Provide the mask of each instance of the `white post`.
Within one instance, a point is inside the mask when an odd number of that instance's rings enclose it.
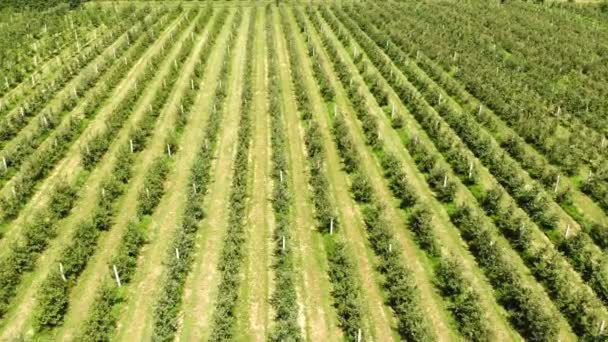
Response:
[[[357,342],[361,342],[362,340],[362,333],[361,329],[358,329],[357,338]]]
[[[190,81],[191,85],[191,89],[194,90],[194,83],[192,79]]]
[[[75,87],[73,87],[73,91],[74,97],[76,97],[77,99],[78,95]]]
[[[105,198],[105,188],[102,187],[102,193],[101,191],[102,195],[102,198]]]
[[[480,104],[479,103],[478,116],[481,115],[482,111],[482,105]]]
[[[285,236],[282,236],[282,251],[286,250],[285,249]]]
[[[469,180],[472,176],[473,168],[473,162],[470,162],[468,174],[468,175]]]
[[[599,333],[600,335],[604,333],[603,332],[605,327],[605,320],[602,320],[599,330]]]
[[[35,81],[33,73],[31,76],[31,81],[33,87],[35,85]]]
[[[389,252],[392,252],[392,244],[393,243],[389,244]]]
[[[113,269],[115,277],[116,282],[119,288],[120,286],[121,288],[121,283],[117,268],[116,269],[116,265],[113,265]]]
[[[183,104],[180,104],[180,108],[182,116],[184,113],[184,109]]]
[[[604,148],[606,140],[606,138],[604,137],[602,137],[601,144],[601,148]]]
[[[177,260],[178,259],[180,259],[180,255],[179,250],[178,248],[175,248],[175,252]]]
[[[570,229],[571,228],[569,223],[567,226],[566,234],[565,232],[565,237],[567,238],[569,237]]]
[[[95,65],[96,74],[98,74],[99,73],[98,64]]]
[[[9,84],[8,79],[7,77],[3,78],[5,79],[5,87],[8,88],[9,88]]]
[[[283,183],[283,172],[284,171],[280,170],[280,183]]]
[[[24,117],[24,109],[22,105],[20,108],[20,113],[21,117]]]
[[[559,117],[561,113],[561,106],[558,106],[558,108],[556,116],[558,116]]]
[[[46,115],[43,114],[42,118],[45,126],[48,127],[49,125]]]
[[[395,108],[395,107],[394,103],[391,103],[391,119],[394,118]]]
[[[443,187],[445,188],[447,186],[447,182],[448,176],[446,175],[444,176]]]
[[[5,157],[3,155],[2,160],[5,172],[6,170],[7,172],[7,162]]]
[[[132,153],[134,152],[133,140],[131,138],[129,141],[131,154]]]
[[[197,187],[195,182],[192,183],[193,192],[196,194],[197,192]]]
[[[145,191],[146,189],[146,194],[148,198],[150,197],[150,193],[149,188],[146,187]]]
[[[172,156],[170,144],[167,144],[167,149],[168,155],[171,157]]]
[[[557,193],[559,185],[560,179],[560,175],[557,175],[556,183],[555,184],[554,193]]]
[[[337,104],[334,104],[334,118],[336,116],[338,111],[337,106]]]
[[[66,276],[65,278],[64,268],[62,263],[59,263],[59,268],[61,277],[64,282],[68,281],[67,280]]]
[[[438,100],[438,104],[441,104],[442,99],[442,95],[443,94],[439,93]]]
[[[334,220],[332,217],[330,220],[330,235],[333,235],[334,221]]]

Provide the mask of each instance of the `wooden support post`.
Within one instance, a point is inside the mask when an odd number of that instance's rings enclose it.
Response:
[[[65,275],[64,268],[62,263],[59,263],[59,269],[62,280],[65,282],[67,281],[67,279]]]
[[[121,282],[116,265],[113,265],[113,269],[116,282],[119,288],[120,286],[121,288]]]

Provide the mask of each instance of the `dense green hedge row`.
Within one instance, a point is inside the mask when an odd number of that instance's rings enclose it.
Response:
[[[31,221],[27,223],[23,229],[22,238],[11,246],[11,251],[7,257],[0,262],[0,273],[4,275],[1,277],[0,302],[0,315],[4,313],[8,305],[10,300],[15,294],[15,290],[20,281],[22,275],[32,269],[37,258],[48,246],[49,241],[55,236],[55,232],[59,220],[67,215],[74,204],[74,198],[76,197],[77,185],[75,184],[70,185],[61,183],[57,187],[53,196],[52,196],[47,208],[38,213]],[[41,155],[53,154],[53,150],[60,150],[59,146],[54,146],[51,151],[41,151]],[[66,132],[60,132],[56,134],[60,137],[72,137]],[[43,166],[39,160],[35,162],[31,161],[32,165],[38,164],[41,168]],[[113,71],[113,75],[121,70],[122,64],[117,69]],[[110,95],[104,93],[102,98],[106,98]],[[142,45],[139,41],[135,46]]]
[[[133,19],[125,18],[124,22],[111,29],[111,34],[103,36],[100,43],[93,45],[90,49],[82,51],[78,56],[64,65],[58,72],[58,76],[46,82],[39,82],[31,96],[23,100],[21,106],[12,108],[14,110],[9,114],[10,106],[2,108],[4,120],[0,123],[0,147],[15,136],[29,123],[31,118],[39,114],[51,116],[53,111],[43,111],[50,101],[63,89],[66,95],[58,108],[68,111],[76,106],[78,102],[73,93],[73,89],[64,89],[66,84],[77,77],[84,68],[108,48],[116,42],[114,35],[122,36],[123,32],[127,38],[117,44],[116,49],[117,53],[124,51],[128,46],[127,39],[133,42],[139,31],[133,28],[133,21],[142,22],[145,16],[145,11],[136,11]],[[83,78],[75,88],[78,94],[84,94],[96,81],[101,74],[89,73],[84,73]]]
[[[25,12],[5,11],[0,14],[0,72],[3,76],[0,82],[0,116],[5,113],[4,107],[13,108],[24,98],[36,91],[36,86],[44,79],[51,78],[54,71],[60,70],[62,60],[72,58],[80,53],[80,48],[89,46],[93,42],[85,42],[78,38],[91,34],[97,30],[119,26],[123,20],[127,20],[136,13],[130,6],[124,6],[116,11],[109,7],[91,6],[82,11],[69,13],[63,7],[44,12]],[[42,65],[48,66],[43,69]]]
[[[65,124],[57,129],[54,135],[52,144],[47,144],[43,149],[36,151],[32,145],[32,154],[21,167],[12,184],[16,193],[0,198],[0,204],[5,220],[15,218],[35,191],[36,185],[46,177],[52,170],[55,163],[64,157],[71,145],[87,127],[89,122],[94,118],[104,101],[111,95],[110,87],[106,87],[90,102],[86,102],[84,111],[85,117],[76,116],[69,118]],[[125,64],[121,63],[112,72],[112,81],[116,83],[133,64],[131,63]],[[146,39],[142,42],[146,45],[137,44],[138,54],[145,51],[146,46],[153,42],[154,31],[161,29],[157,26],[153,32],[149,32],[145,35]],[[40,128],[41,138],[51,133],[45,128]],[[17,152],[26,152],[24,149]],[[34,139],[36,137],[28,136]]]
[[[286,129],[284,123],[284,114],[282,109],[277,54],[276,37],[272,17],[272,6],[267,5],[265,16],[265,26],[268,67],[267,75],[268,79],[268,93],[267,100],[269,104],[270,121],[271,125],[272,167],[271,171],[273,182],[272,204],[275,224],[273,235],[275,241],[273,251],[275,258],[273,264],[275,287],[271,300],[274,311],[274,321],[269,339],[273,341],[299,341],[303,339],[298,320],[298,313],[296,283],[296,271],[294,263],[291,218],[293,203],[293,197],[291,193],[289,172]],[[282,247],[285,240],[285,248]]]
[[[158,16],[149,16],[145,22],[151,25],[135,31],[130,37],[132,44],[124,43],[117,48],[117,58],[116,63],[110,63],[113,59],[100,63],[97,67],[98,72],[94,74],[88,74],[88,79],[84,82],[86,87],[79,86],[77,93],[86,100],[80,102],[72,93],[68,93],[56,110],[49,110],[39,116],[40,123],[26,135],[20,135],[7,146],[0,153],[6,159],[7,169],[0,174],[0,181],[7,181],[16,173],[23,163],[27,163],[31,157],[47,138],[60,129],[62,118],[84,102],[83,112],[86,119],[90,119],[97,113],[96,109],[111,95],[111,90],[115,88],[126,72],[141,56],[149,45],[154,41],[155,33],[159,31],[162,26],[153,22],[158,21]],[[87,100],[85,92],[94,86],[96,88],[90,91],[91,98]],[[65,121],[82,119],[74,113],[71,118]],[[123,53],[128,56],[128,64],[124,63],[122,58]],[[163,18],[169,19],[178,14],[174,11],[171,15]],[[61,141],[64,145],[66,142]],[[40,165],[37,161],[35,164]]]
[[[84,145],[81,152],[82,164],[85,169],[90,170],[94,168],[107,151],[113,139],[129,117],[132,111],[136,106],[140,97],[144,92],[145,87],[157,74],[157,70],[159,66],[164,60],[169,50],[163,46],[160,52],[153,56],[151,62],[148,63],[143,75],[135,79],[133,87],[129,89],[128,94],[119,107],[112,112],[109,116],[105,129],[91,138]],[[167,79],[163,80],[162,90],[166,90],[171,81],[177,80],[177,64],[182,63],[187,57],[187,50],[183,49],[170,67],[171,72]],[[177,28],[170,33],[172,37],[186,27],[194,13],[192,10],[187,13],[188,20],[180,22]],[[164,103],[155,99],[154,105],[147,112],[157,112]],[[144,139],[147,133],[133,132],[133,138],[140,139]],[[182,45],[192,45],[192,39],[186,39]],[[133,145],[134,150],[141,147],[134,140]],[[172,44],[175,39],[171,39]]]
[[[60,156],[68,146],[63,144],[62,149],[49,149],[55,153],[47,153],[39,155],[36,163],[29,166],[31,169],[30,173],[22,172],[12,185],[15,191],[9,195],[6,195],[0,199],[0,206],[5,219],[11,219],[15,217],[33,194],[37,183],[41,178],[49,172],[54,160]],[[122,125],[129,115],[131,110],[134,106],[137,98],[143,91],[143,87],[136,89],[131,89],[126,100],[117,108],[121,111],[115,111],[107,121],[109,124],[107,131],[116,132]],[[85,159],[85,167],[92,167],[90,160],[94,156],[99,159],[102,154],[101,146],[105,150],[114,135],[108,135],[106,140],[94,139],[93,146]],[[62,131],[62,136],[56,137],[59,145],[59,140],[64,141],[72,141],[79,133],[83,128],[77,126],[85,124],[83,120],[77,120]],[[149,65],[145,72],[148,79],[153,75],[154,68]],[[156,55],[152,65],[159,63],[164,53],[160,55]],[[90,149],[85,146],[85,153]],[[37,166],[43,166],[41,169]]]
[[[132,175],[131,170],[136,152],[142,149],[131,150],[130,146],[123,146],[119,149],[117,161],[109,177],[102,182],[97,208],[90,218],[79,223],[72,238],[71,244],[64,249],[59,259],[59,263],[63,266],[63,275],[56,271],[51,273],[44,282],[38,294],[38,302],[35,317],[36,330],[52,329],[62,323],[68,307],[68,293],[86,266],[90,257],[94,254],[100,233],[111,228],[115,213],[115,204],[125,190]],[[141,131],[155,125],[144,117],[132,131]],[[180,49],[180,56],[188,54],[192,47],[192,43],[182,42]],[[172,89],[164,87],[156,98],[166,98]],[[158,179],[154,168],[150,170],[149,178]],[[158,118],[158,114],[148,111],[148,115],[154,119]],[[178,68],[171,68],[176,73]],[[142,143],[146,143],[148,139],[144,139]],[[185,58],[180,58],[182,64]],[[61,279],[64,275],[66,280]]]
[[[579,334],[589,334],[593,335],[594,326],[598,325],[599,315],[598,308],[595,306],[584,314],[590,322],[585,329],[581,328],[581,325],[570,312],[568,308],[572,306],[575,301],[574,298],[585,298],[585,301],[589,303],[593,302],[593,298],[586,292],[577,292],[574,294],[569,288],[563,287],[555,287],[553,282],[548,281],[543,268],[539,268],[538,265],[529,260],[528,264],[535,273],[536,278],[543,281],[555,298],[559,298],[557,305],[575,327],[575,331]],[[464,150],[463,146],[449,134],[449,131],[438,125],[439,121],[436,117],[431,119],[423,117],[418,119],[440,149],[449,156],[454,156],[450,151],[460,145],[460,149]],[[419,149],[415,152],[422,156],[427,156],[431,154],[428,149]],[[554,278],[558,276],[565,280],[563,270],[559,274],[551,273]],[[533,255],[540,257],[545,253],[542,250]],[[403,83],[395,86],[397,89],[404,88]],[[422,112],[420,108],[411,112],[414,114]],[[455,158],[447,158],[451,163],[455,164]],[[460,177],[464,179],[469,177],[461,172]],[[534,334],[528,330],[521,334]],[[420,158],[415,158],[415,159],[420,166]],[[544,338],[549,338],[553,335],[544,335]],[[415,102],[412,97],[408,97],[413,100],[407,103]],[[444,105],[437,102],[438,106]],[[411,143],[411,147],[417,144]],[[385,68],[384,73],[388,74]],[[519,329],[524,329],[520,325]],[[428,180],[432,182],[432,178]],[[387,74],[386,77],[391,77]]]
[[[168,138],[171,154],[166,149],[164,155],[157,158],[147,172],[138,197],[138,220],[130,222],[117,251],[110,264],[109,276],[114,278],[113,267],[116,266],[123,284],[130,282],[131,278],[135,271],[140,250],[145,241],[145,232],[150,222],[147,216],[152,215],[165,192],[165,184],[171,164],[171,157],[178,153],[177,144],[191,111],[194,100],[198,93],[203,71],[209,56],[209,52],[215,41],[216,36],[221,27],[216,18],[213,29],[196,58],[196,65],[190,78],[190,84],[181,100],[181,105],[176,109],[173,134]],[[116,325],[117,318],[115,306],[125,300],[123,293],[106,281],[96,298],[93,309],[83,328],[80,339],[86,341],[110,341]],[[203,30],[203,24],[208,23],[213,14],[213,8],[207,8],[200,16],[191,38]]]
[[[421,204],[409,217],[409,225],[419,246],[432,258],[437,259],[434,269],[437,279],[441,276],[448,277],[450,281],[459,286],[463,291],[448,291],[439,281],[436,285],[441,291],[458,325],[458,329],[468,340],[485,341],[490,340],[490,334],[480,302],[478,294],[472,290],[467,290],[469,282],[465,277],[457,261],[452,262],[455,268],[453,273],[445,274],[439,265],[453,259],[452,255],[439,255],[440,246],[434,235],[431,225],[432,218],[429,210]],[[395,283],[389,279],[400,279],[411,278],[410,271],[404,268],[396,272],[400,267],[396,253],[393,257],[395,243],[385,221],[382,217],[382,207],[367,205],[364,210],[364,217],[374,249],[389,266],[380,269],[392,271],[387,276],[387,283]],[[400,332],[404,338],[417,340],[432,339],[429,327],[419,308],[421,304],[414,294],[415,282],[402,280],[407,291],[389,286],[388,290],[395,300],[392,304],[400,308],[407,303],[409,310],[402,311],[394,309],[400,322]],[[375,145],[390,189],[395,197],[400,200],[401,208],[412,208],[418,201],[418,197],[411,189],[401,163],[397,157],[385,151],[381,143]],[[334,119],[334,134],[343,160],[360,160],[342,117]],[[455,191],[455,184],[446,182],[442,174],[433,181],[440,198],[447,196],[453,198]],[[323,17],[328,21],[334,32],[338,32],[341,40],[346,38],[339,28],[335,19],[330,16],[326,9],[322,9]],[[345,87],[359,87],[351,82],[346,83],[345,79],[352,79],[350,73],[345,72],[341,78]],[[388,104],[387,95],[375,99],[380,103]],[[358,117],[369,115],[364,108],[359,108]],[[361,177],[362,172],[354,170],[354,180]],[[378,88],[371,92],[376,94],[380,83],[374,82],[371,88]],[[362,61],[362,55],[355,56],[358,66]],[[347,69],[343,62],[339,63],[334,62],[335,65]],[[334,43],[328,36],[325,41],[330,44]],[[364,98],[362,94],[357,90],[358,98]],[[353,89],[349,94],[356,94]],[[374,195],[366,195],[372,199]],[[365,76],[363,80],[370,81]],[[320,22],[317,17],[314,21]],[[353,180],[353,185],[358,183]],[[310,16],[316,15],[310,12]],[[409,296],[403,295],[408,292]]]
[[[313,118],[310,110],[312,106],[310,97],[304,84],[304,76],[301,69],[303,61],[297,51],[295,36],[287,15],[282,7],[281,11],[282,27],[285,31],[289,56],[290,69],[298,106],[302,118],[305,122],[305,142],[310,173],[309,182],[312,188],[318,229],[326,234],[325,244],[329,265],[328,273],[332,287],[331,293],[338,316],[340,326],[344,332],[345,340],[356,341],[359,333],[362,328],[364,312],[362,301],[362,291],[355,264],[345,244],[338,235],[328,234],[333,226],[334,234],[338,231],[339,225],[335,209],[329,198],[329,186],[325,172],[325,150],[323,144],[320,126]]]
[[[251,128],[253,85],[253,68],[255,57],[254,50],[256,21],[257,17],[257,6],[250,10],[249,26],[246,38],[246,49],[244,78],[241,83],[243,87],[241,97],[240,118],[230,197],[229,202],[228,225],[219,261],[218,268],[221,274],[212,322],[210,341],[228,341],[234,338],[236,318],[236,305],[238,299],[241,275],[241,268],[245,252],[243,246],[246,239],[247,203],[249,195],[249,163],[251,139]]]
[[[562,264],[548,271],[540,267],[538,260],[559,259],[548,245],[541,249],[525,248],[524,259],[535,275],[549,290],[558,307],[570,322],[577,334],[593,336],[602,316],[600,307],[597,303],[591,304],[597,301],[590,293],[579,287],[572,289],[571,285],[566,286],[569,274]],[[591,241],[583,232],[581,237],[576,239],[563,239],[558,236],[552,237],[556,245],[561,247],[573,265],[601,298],[605,298],[606,284],[599,274],[605,272],[607,262],[600,255],[594,254]],[[459,176],[464,179],[469,179],[462,167],[458,167],[458,158],[453,158],[455,149],[465,151],[466,147],[450,132],[449,128],[439,125],[440,119],[421,102],[420,96],[410,94],[408,104],[412,105],[411,111],[429,134],[439,149],[446,155],[448,160],[458,172]],[[533,207],[538,221],[538,215],[545,215],[542,205],[546,205],[539,196],[540,189],[528,195],[523,185],[515,193],[520,206],[531,214],[531,218],[536,218],[529,212]],[[500,228],[507,221],[509,226],[513,227],[517,226],[512,208],[487,214],[503,214],[494,218]],[[452,116],[447,119],[450,124],[459,127],[464,126],[469,127],[466,132],[468,136],[479,136],[475,133],[480,131],[477,127],[465,125],[472,119]],[[581,314],[575,314],[571,308],[582,297],[590,306],[585,315],[588,323],[581,323],[578,318]],[[430,103],[439,108],[439,113],[453,113],[445,102],[439,103],[439,99],[428,92],[425,96]],[[391,77],[386,70],[389,66],[385,63],[383,73],[399,94],[402,89],[408,88],[402,83]],[[483,160],[488,159],[494,161],[494,165],[499,164],[498,160],[490,159],[499,153],[486,152],[482,153],[480,149],[476,150]],[[414,153],[426,158],[431,153],[427,150],[418,148]],[[489,138],[480,138],[476,140],[464,138],[465,142],[470,141],[489,141]],[[418,88],[424,91],[430,87],[418,83]],[[558,278],[565,280],[561,282],[550,281]],[[410,74],[408,79],[414,79],[415,75]],[[546,276],[547,272],[552,273],[551,277]],[[511,243],[519,243],[511,239]],[[472,155],[465,158],[470,160]],[[523,221],[521,217],[516,221]],[[411,142],[410,146],[417,145]],[[571,245],[576,247],[567,248]]]
[[[465,91],[461,85],[422,53],[418,53],[416,63],[420,67],[451,96],[459,102],[468,114],[478,114],[473,116],[484,126],[491,131],[495,131],[496,123],[495,114],[488,114],[487,111],[479,112],[478,108],[482,104]],[[555,186],[556,178],[560,172],[559,168],[549,163],[545,158],[534,155],[531,151],[524,148],[526,141],[518,136],[514,135],[503,138],[497,132],[493,132],[494,137],[498,140],[503,148],[535,179],[543,184],[548,191],[552,191]],[[598,205],[608,212],[606,184],[606,180],[601,177],[592,177],[592,182],[582,182],[581,189],[596,201]],[[391,42],[385,50],[390,57],[398,60],[406,57],[399,47],[405,48],[411,43],[401,37],[392,35],[390,39],[395,39],[395,43]],[[572,209],[569,196],[569,189],[562,189],[554,196],[565,210]],[[385,32],[381,32],[371,23],[365,22],[361,24],[369,32],[374,32],[373,38],[377,40],[385,40]],[[573,217],[588,229],[593,232],[600,230],[607,231],[608,227],[598,227],[586,222],[579,211]],[[595,243],[601,243],[600,239],[594,237]],[[598,166],[598,173],[601,173],[602,166]]]
[[[401,256],[400,247],[382,213],[383,207],[377,204],[378,199],[367,178],[365,172],[358,163],[348,172],[353,178],[351,192],[356,200],[361,204],[364,220],[368,233],[368,238],[374,251],[380,258],[379,270],[386,277],[383,285],[388,297],[388,304],[392,309],[398,321],[398,331],[402,339],[420,341],[429,341],[434,339],[429,322],[421,308],[420,297],[410,270],[404,266]],[[340,115],[333,119],[333,135],[337,145],[339,154],[343,162],[350,160],[361,160],[352,139],[344,118]],[[402,178],[401,188],[410,191],[406,179]],[[402,169],[401,165],[390,165],[391,169],[398,170]],[[415,200],[406,203],[408,207],[414,205]],[[396,198],[398,192],[394,191]]]
[[[145,11],[138,11],[130,6],[125,6],[116,11],[110,8],[91,7],[77,13],[68,13],[60,8],[43,13],[29,12],[23,13],[5,12],[4,19],[0,24],[0,74],[3,75],[0,85],[0,116],[4,116],[8,112],[25,104],[28,97],[36,98],[45,86],[52,86],[51,80],[63,74],[64,62],[72,67],[81,56],[81,50],[85,50],[88,54],[93,45],[104,44],[103,40],[112,40],[114,34],[122,32],[129,27],[124,25],[131,20],[138,21],[138,17],[145,17]],[[98,35],[94,33],[94,40],[88,41],[82,39],[97,30],[106,30],[104,34]],[[107,30],[107,28],[122,28],[122,31]]]
[[[227,93],[227,84],[231,63],[223,63],[220,72],[220,82],[216,83],[215,94],[213,98],[213,107],[206,126],[204,142],[199,142],[200,146],[190,173],[190,180],[185,209],[182,215],[181,224],[176,231],[171,247],[168,253],[167,270],[164,276],[159,296],[154,306],[153,333],[152,340],[157,341],[172,341],[178,326],[178,317],[181,307],[181,303],[186,277],[191,268],[195,247],[195,238],[201,221],[204,217],[203,200],[207,192],[211,177],[211,169],[213,162],[214,153],[218,140]],[[217,40],[228,14],[227,10],[223,9],[218,15],[209,35],[207,48],[202,50],[210,50]],[[224,60],[229,61],[237,29],[240,25],[242,18],[242,11],[238,11],[232,22],[227,42],[223,45],[227,52]],[[203,60],[195,74],[199,82],[202,78],[207,60]],[[176,257],[177,250],[180,257]]]
[[[15,296],[17,286],[20,284],[23,274],[32,270],[37,259],[42,252],[48,247],[50,240],[56,236],[58,221],[67,216],[72,208],[77,197],[77,188],[72,185],[61,183],[56,186],[49,202],[46,206],[35,214],[32,219],[25,223],[22,229],[22,235],[19,240],[10,245],[6,256],[0,260],[0,318],[5,314],[11,300]]]

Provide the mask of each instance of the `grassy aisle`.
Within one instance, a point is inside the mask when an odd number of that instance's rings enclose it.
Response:
[[[272,281],[271,265],[273,218],[270,202],[272,182],[270,176],[270,144],[268,108],[266,101],[266,96],[268,83],[267,78],[266,40],[264,32],[266,16],[263,8],[258,8],[258,17],[256,23],[255,62],[253,71],[254,101],[252,109],[253,138],[250,153],[251,172],[249,177],[250,201],[247,223],[246,244],[247,251],[244,261],[244,280],[241,285],[237,315],[236,339],[241,340],[256,341],[261,342],[267,340],[269,323],[271,319],[270,305],[271,279]]]
[[[132,217],[136,216],[138,191],[141,187],[146,173],[158,155],[165,153],[165,143],[168,136],[174,128],[176,113],[179,109],[179,104],[186,87],[190,87],[189,78],[198,60],[198,53],[207,39],[208,31],[213,22],[213,17],[206,24],[206,29],[200,36],[198,41],[190,53],[190,59],[183,65],[180,78],[176,83],[168,100],[163,108],[152,136],[146,150],[139,154],[133,171],[133,175],[120,210],[116,217],[113,228],[99,243],[98,253],[92,258],[85,272],[81,275],[79,283],[74,289],[70,297],[70,307],[64,325],[57,336],[60,340],[71,340],[85,320],[90,309],[102,280],[106,275],[108,262],[119,245],[126,226]]]
[[[183,301],[183,323],[176,339],[186,341],[196,341],[205,340],[209,332],[211,322],[213,302],[216,296],[219,279],[217,265],[227,221],[227,205],[232,176],[232,170],[237,134],[239,117],[241,86],[241,78],[244,68],[244,59],[246,52],[244,48],[248,23],[250,19],[247,9],[238,31],[238,37],[234,45],[234,59],[228,63],[233,63],[230,76],[221,135],[218,146],[218,154],[214,171],[214,181],[206,197],[205,212],[209,214],[200,227],[201,234],[197,238],[197,246],[200,246],[191,275],[186,282]]]
[[[331,124],[328,119],[328,108],[321,95],[316,82],[312,73],[311,65],[309,60],[303,68],[303,73],[305,77],[305,83],[312,102],[313,113],[317,114],[316,119],[322,129],[323,142],[326,150],[327,172],[331,193],[339,213],[339,219],[345,239],[351,250],[359,270],[362,282],[367,311],[366,319],[369,326],[363,331],[368,330],[374,340],[385,341],[399,338],[394,332],[396,325],[392,312],[385,304],[385,299],[379,284],[379,275],[376,271],[377,260],[374,254],[368,247],[365,228],[361,214],[358,209],[348,190],[350,186],[346,175],[342,170],[341,162],[338,155],[337,149],[331,134]],[[307,54],[300,35],[294,35],[298,54],[306,59]],[[293,17],[288,14],[288,22],[293,23]],[[297,32],[298,28],[294,26],[290,30]],[[291,13],[289,10],[284,13]]]
[[[279,73],[281,87],[289,146],[290,172],[293,181],[294,207],[294,231],[293,240],[297,246],[294,255],[296,269],[300,270],[301,278],[298,285],[298,296],[304,335],[305,339],[313,341],[339,340],[340,332],[337,326],[337,319],[330,295],[330,285],[327,276],[327,262],[322,237],[316,233],[313,210],[311,205],[306,164],[306,155],[302,129],[299,124],[297,107],[292,96],[293,92],[291,85],[287,52],[283,35],[280,29],[279,14],[275,12],[272,19],[276,30]]]
[[[131,124],[126,124],[104,159],[100,162],[98,167],[88,175],[87,183],[83,188],[84,192],[73,211],[71,216],[66,219],[57,237],[45,253],[41,255],[34,272],[27,274],[17,290],[18,295],[15,299],[14,304],[3,321],[2,330],[0,334],[0,340],[9,340],[21,333],[31,317],[36,301],[35,295],[41,282],[45,279],[49,271],[57,269],[53,263],[57,258],[62,248],[71,238],[71,233],[75,225],[88,215],[96,204],[96,197],[99,189],[100,183],[111,170],[114,163],[115,154],[120,145],[117,141],[122,141],[121,144],[127,143],[128,128]],[[54,172],[57,179],[71,179],[82,174],[82,166],[80,162],[80,147],[74,145],[63,163],[70,164],[71,168],[66,165],[59,166]],[[129,119],[129,123],[137,122],[143,115],[156,89],[162,86],[161,77],[157,77],[140,100]],[[100,110],[107,115],[98,115],[98,121],[91,123],[101,127],[106,124],[102,121],[119,103],[119,99],[123,99],[129,88],[127,79],[112,101]],[[171,66],[170,60],[177,55],[179,44],[177,44],[170,53],[167,60],[159,70],[159,75],[164,74]],[[161,49],[161,45],[169,38],[169,30],[158,40],[145,56],[149,56]],[[48,197],[51,192],[52,184],[45,184],[46,190],[41,189],[37,195]],[[138,68],[134,68],[129,75],[134,74]],[[141,59],[139,64],[144,67]],[[41,206],[42,202],[36,205]]]

